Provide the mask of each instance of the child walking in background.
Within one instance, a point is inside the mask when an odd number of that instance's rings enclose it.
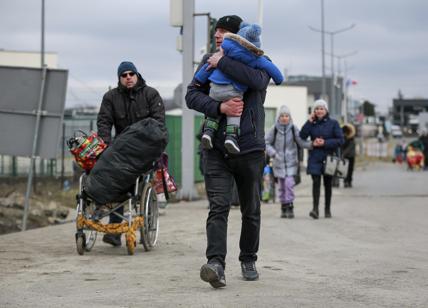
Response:
[[[284,79],[279,69],[267,58],[263,56],[264,51],[260,49],[260,39],[261,29],[259,25],[242,22],[240,25],[240,29],[237,34],[230,33],[226,33],[221,47],[225,55],[248,66],[265,70],[278,86]],[[207,63],[198,70],[195,75],[195,79],[202,84],[211,81],[209,96],[217,101],[225,101],[236,97],[242,99],[248,87],[236,81],[232,80],[218,68],[214,69],[210,69]],[[238,142],[238,138],[240,131],[240,117],[227,117],[226,136],[224,146],[229,153],[236,154],[240,152],[240,148]],[[201,141],[204,149],[213,149],[213,139],[218,127],[219,118],[207,118],[205,122],[203,135]]]
[[[267,154],[273,159],[272,165],[274,175],[278,182],[279,188],[279,199],[281,203],[281,218],[294,218],[294,202],[295,198],[294,189],[295,183],[294,176],[297,175],[299,164],[299,150],[304,148],[311,149],[312,145],[310,141],[303,141],[299,135],[299,129],[293,123],[290,111],[287,106],[283,105],[279,110],[276,122],[273,127],[269,130],[265,137]]]

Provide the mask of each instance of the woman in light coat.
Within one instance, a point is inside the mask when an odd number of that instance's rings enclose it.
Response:
[[[295,183],[294,176],[298,173],[299,163],[299,149],[307,148],[311,148],[311,142],[302,140],[299,135],[299,129],[293,123],[291,115],[287,106],[284,105],[280,107],[275,124],[268,132],[265,137],[266,143],[266,149],[268,156],[272,158],[273,173],[279,184],[279,199],[281,203],[281,218],[294,218],[294,201],[295,197],[294,190]]]

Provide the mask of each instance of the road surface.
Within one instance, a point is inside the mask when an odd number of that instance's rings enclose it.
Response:
[[[169,204],[166,214],[162,216],[158,245],[153,251],[144,252],[142,246],[137,246],[135,256],[128,256],[125,247],[113,248],[99,240],[91,252],[81,256],[77,255],[74,240],[75,225],[71,223],[0,236],[0,307],[260,307],[428,307],[428,172],[408,172],[402,167],[377,162],[356,170],[353,189],[335,189],[333,193],[332,219],[313,220],[308,216],[311,206],[310,183],[308,177],[298,186],[294,220],[280,219],[279,204],[263,204],[260,250],[257,265],[261,278],[254,282],[242,281],[240,272],[238,243],[240,230],[240,211],[232,208],[229,219],[227,268],[226,272],[227,288],[214,289],[199,279],[199,268],[205,261],[205,227],[207,200]]]

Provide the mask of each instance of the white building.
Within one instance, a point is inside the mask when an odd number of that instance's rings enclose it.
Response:
[[[306,121],[308,117],[309,98],[307,88],[303,86],[292,86],[282,85],[278,86],[274,85],[269,85],[264,105],[266,117],[266,129],[270,128],[274,124],[279,106],[286,105],[290,110],[294,124],[301,128]]]
[[[0,65],[5,66],[17,66],[24,67],[41,68],[41,52],[21,51],[16,51],[0,49]],[[46,52],[44,61],[48,68],[58,68],[58,57],[57,53]]]

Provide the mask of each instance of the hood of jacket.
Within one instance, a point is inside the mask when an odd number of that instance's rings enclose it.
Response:
[[[229,40],[229,39],[237,43],[243,47],[257,56],[260,56],[264,54],[264,51],[257,47],[249,41],[246,39],[236,34],[230,33],[226,33],[224,36],[224,40]]]
[[[351,124],[349,123],[345,123],[342,128],[344,135],[344,136],[346,139],[350,139],[354,137],[356,133],[355,127]]]

